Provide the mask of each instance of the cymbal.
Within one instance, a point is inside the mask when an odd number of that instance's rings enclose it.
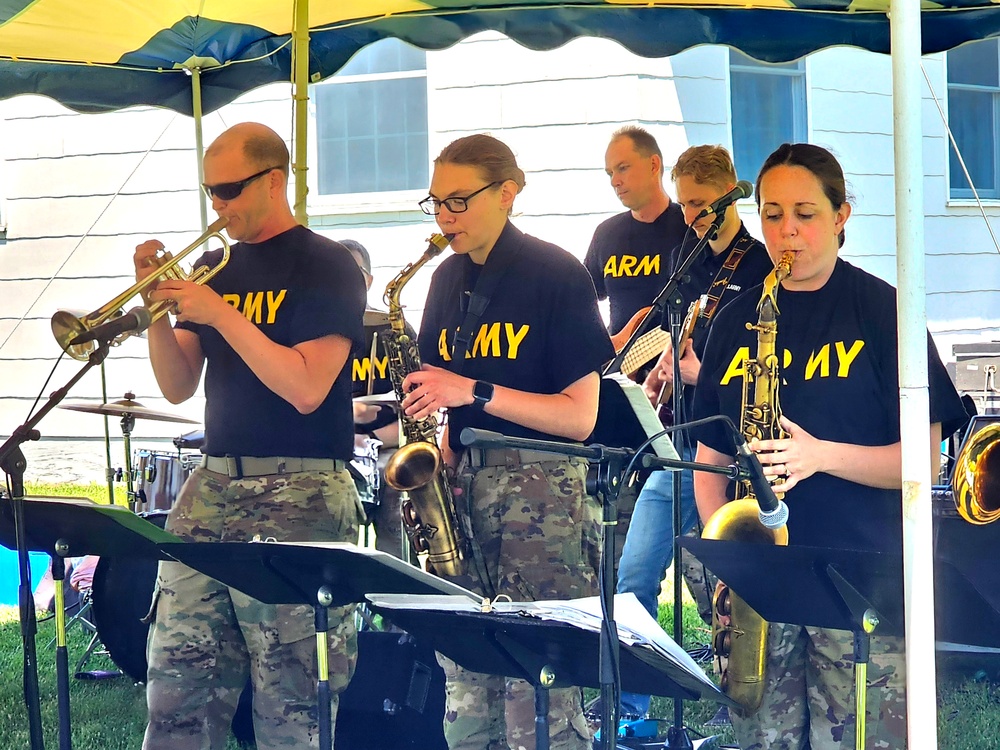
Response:
[[[366,309],[364,312],[363,324],[367,327],[380,326],[389,324],[389,316],[388,312],[374,309]]]
[[[197,424],[197,421],[169,413],[152,410],[131,399],[125,399],[109,403],[97,404],[85,402],[68,402],[61,404],[60,408],[90,413],[121,417],[129,415],[137,419],[146,419],[156,421]]]

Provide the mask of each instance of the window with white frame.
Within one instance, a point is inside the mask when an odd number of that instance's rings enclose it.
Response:
[[[425,52],[395,39],[386,39],[363,48],[336,74],[314,88],[317,142],[317,192],[321,195],[334,195],[425,189],[429,181],[429,166],[427,136],[427,89]]]
[[[964,45],[947,52],[948,110],[948,121],[957,146],[978,194],[983,198],[1000,198],[1000,161],[996,128],[1000,111],[1000,58],[997,40],[992,39]],[[973,198],[973,191],[953,147],[949,148],[950,198]]]
[[[803,142],[807,137],[805,66],[802,61],[778,64],[759,62],[731,48],[729,54],[733,157],[738,177],[753,182],[767,156],[778,146],[786,142]]]

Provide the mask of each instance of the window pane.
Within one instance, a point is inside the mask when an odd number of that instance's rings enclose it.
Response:
[[[426,188],[429,181],[427,138],[427,111],[426,78],[418,77],[316,86],[318,149],[318,187],[320,194],[337,194]]]
[[[334,77],[416,70],[423,70],[426,66],[424,51],[396,39],[385,39],[364,47],[350,59],[348,63],[336,73]]]
[[[953,90],[949,92],[949,123],[974,184],[984,197],[998,197],[996,174],[996,153],[994,111],[994,95],[988,92]],[[950,153],[950,183],[953,196],[971,196],[971,190],[953,149]]]
[[[753,182],[764,160],[780,144],[796,140],[796,133],[805,133],[805,108],[801,77],[732,71],[731,76],[731,98],[733,141],[733,155],[738,176]],[[762,106],[761,102],[768,102],[768,106]]]
[[[965,84],[989,86],[995,87],[1000,85],[998,78],[998,53],[996,40],[987,40],[970,44],[966,44],[947,53],[948,82]]]

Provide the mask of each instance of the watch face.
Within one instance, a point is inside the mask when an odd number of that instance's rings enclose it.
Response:
[[[474,386],[473,396],[477,403],[484,404],[488,402],[492,399],[494,391],[494,386],[490,383],[482,381],[477,381]]]

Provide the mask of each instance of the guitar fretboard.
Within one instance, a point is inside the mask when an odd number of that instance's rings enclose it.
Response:
[[[620,371],[626,375],[632,375],[647,363],[659,357],[670,338],[670,333],[657,327],[641,335],[623,359]]]

